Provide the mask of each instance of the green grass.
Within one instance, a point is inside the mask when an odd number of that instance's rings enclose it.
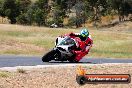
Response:
[[[2,24],[4,25],[0,25],[1,26],[0,31],[0,54],[13,54],[20,55],[18,54],[31,55],[41,55],[54,47],[54,43],[57,36],[72,32],[80,32],[80,30],[78,29],[63,29],[59,28],[57,29],[53,29],[41,27],[20,26],[18,25],[10,25]],[[112,58],[132,58],[132,33],[130,32],[123,32],[107,31],[95,30],[91,29],[90,32],[94,41],[93,47],[92,48],[90,52],[87,56],[90,57],[100,57],[107,58],[105,57]]]

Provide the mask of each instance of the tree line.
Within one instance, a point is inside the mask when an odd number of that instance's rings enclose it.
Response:
[[[74,26],[78,27],[82,24],[86,22],[88,20],[95,23],[96,25],[96,23],[101,21],[101,17],[111,15],[111,16],[116,15],[120,16],[119,17],[119,21],[124,21],[124,16],[129,16],[127,15],[132,14],[132,0],[0,0],[0,16],[3,17],[7,17],[10,21],[11,24],[15,24],[32,25],[44,26],[48,26],[53,23],[60,24],[58,23],[63,23],[64,19],[67,18],[68,20],[68,26]]]

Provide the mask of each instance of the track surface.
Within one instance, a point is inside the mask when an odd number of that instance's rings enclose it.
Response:
[[[63,64],[69,64],[68,62],[62,62],[52,61],[48,63],[44,63],[41,61],[41,57],[37,56],[22,56],[8,55],[0,55],[0,67],[8,67],[23,66],[29,66],[44,65],[48,65]],[[110,63],[132,63],[132,59],[114,59],[110,58],[112,59],[108,58],[83,58],[80,62],[80,63],[85,64],[95,64]],[[69,63],[71,64],[73,63]]]

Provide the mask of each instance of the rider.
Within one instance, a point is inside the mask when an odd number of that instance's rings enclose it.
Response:
[[[92,46],[93,42],[92,38],[91,40],[91,35],[89,35],[89,32],[87,28],[83,28],[80,33],[70,33],[69,36],[73,38],[75,37],[79,37],[81,40],[81,41],[85,43],[85,47],[82,49],[73,51],[74,55],[75,53],[75,59],[78,61],[76,62],[80,61],[81,58],[87,54],[88,54],[89,51]]]

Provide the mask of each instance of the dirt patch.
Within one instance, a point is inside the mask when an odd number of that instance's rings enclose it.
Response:
[[[129,22],[116,23],[110,24],[105,26],[105,25],[100,28],[100,30],[114,31],[125,31],[132,32],[132,22],[128,21]]]
[[[4,42],[6,41],[1,41],[0,46],[0,50],[1,48],[0,52],[3,52],[11,54],[11,53],[16,54],[30,54],[32,51],[32,55],[34,53],[39,53],[45,51],[45,49],[41,47],[31,44],[26,44],[12,39],[13,40],[9,41]]]
[[[12,72],[12,75],[9,77],[4,78],[0,78],[0,88],[132,88],[132,83],[128,84],[88,84],[81,86],[77,84],[75,78],[76,80],[76,67],[57,67],[57,68],[46,67],[44,68],[29,70],[28,70],[24,73]],[[108,64],[104,65],[89,65],[83,66],[87,71],[88,74],[128,74],[132,75],[132,64],[111,64],[107,65]]]

